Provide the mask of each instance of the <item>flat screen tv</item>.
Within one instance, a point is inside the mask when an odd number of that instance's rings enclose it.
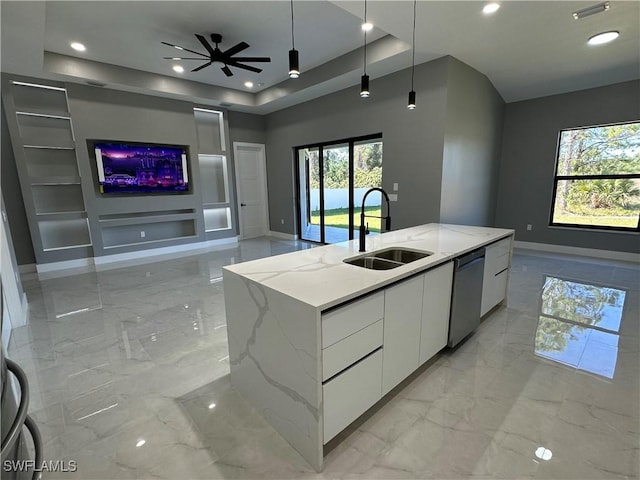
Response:
[[[100,192],[104,194],[172,194],[189,192],[188,167],[188,146],[164,145],[159,144],[92,140],[88,141],[89,151],[94,150],[97,167]]]

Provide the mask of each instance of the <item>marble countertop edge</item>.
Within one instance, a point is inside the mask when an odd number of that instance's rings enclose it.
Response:
[[[494,228],[444,224],[427,224],[368,237],[366,249],[368,253],[392,247],[400,247],[431,252],[430,256],[390,270],[370,270],[344,263],[343,260],[367,254],[358,251],[358,241],[354,240],[260,259],[227,266],[224,269],[323,311],[438,266],[471,251],[512,235],[515,230]]]

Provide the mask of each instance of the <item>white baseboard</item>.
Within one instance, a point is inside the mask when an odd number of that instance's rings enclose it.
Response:
[[[268,235],[269,236],[281,239],[294,241],[298,239],[298,235],[291,234],[280,232],[274,231],[270,231],[269,230]]]
[[[42,278],[42,273],[46,277],[75,273],[81,271],[103,271],[108,269],[157,261],[159,258],[168,259],[192,255],[198,251],[206,251],[212,249],[221,249],[235,246],[239,240],[237,236],[187,244],[156,248],[83,259],[49,263],[36,265],[38,276]]]
[[[562,245],[548,244],[519,241],[514,241],[514,248],[536,251],[565,254],[591,257],[605,259],[622,261],[640,263],[640,254],[628,252],[624,252],[577,247]]]

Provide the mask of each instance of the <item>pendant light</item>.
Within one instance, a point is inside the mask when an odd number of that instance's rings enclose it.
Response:
[[[291,28],[292,44],[292,48],[289,52],[289,78],[294,79],[298,78],[300,76],[299,61],[299,56],[298,52],[295,48],[294,33],[294,21],[293,4],[293,0],[291,0]]]
[[[366,37],[367,32],[368,31],[364,30],[364,73],[361,78],[361,88],[360,95],[362,98],[366,98],[370,96],[369,85],[369,77],[366,72],[366,46],[367,48]],[[364,23],[367,24],[367,0],[364,0]]]
[[[411,81],[411,90],[409,94],[407,109],[412,110],[416,108],[416,93],[414,90],[414,83],[415,61],[415,42],[416,20],[416,10],[417,0],[414,0],[413,11],[413,21],[412,54]]]

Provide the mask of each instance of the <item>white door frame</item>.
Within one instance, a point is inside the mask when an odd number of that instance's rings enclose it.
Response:
[[[240,192],[239,183],[240,185],[239,174],[239,169],[237,163],[238,153],[238,149],[242,147],[249,147],[258,149],[260,153],[260,161],[262,165],[263,190],[264,194],[265,216],[266,222],[264,235],[269,235],[270,231],[270,225],[268,199],[267,170],[266,172],[266,149],[265,144],[244,142],[233,142],[234,163],[236,164],[236,169],[235,181],[237,206],[239,226],[240,239],[244,238]]]

